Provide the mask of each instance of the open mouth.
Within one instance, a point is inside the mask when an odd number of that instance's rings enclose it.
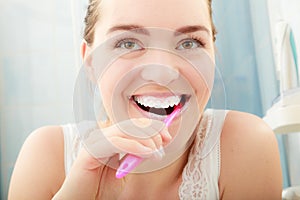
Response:
[[[184,106],[189,99],[189,95],[179,95],[164,97],[147,96],[141,95],[135,95],[131,97],[133,98],[132,99],[140,109],[146,112],[162,116],[166,116],[172,113],[176,107],[181,106],[179,107],[184,107]]]

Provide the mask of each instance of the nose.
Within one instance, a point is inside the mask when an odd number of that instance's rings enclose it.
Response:
[[[162,85],[167,85],[178,78],[179,77],[179,73],[178,70],[175,69],[164,65],[154,64],[152,65],[148,65],[144,66],[141,74],[142,78],[147,81],[152,81]]]
[[[171,57],[175,56],[167,52],[163,52],[155,50],[157,52],[152,52],[151,55],[149,53],[148,57],[151,62],[152,63],[143,66],[141,73],[141,77],[146,81],[152,81],[162,85],[167,85],[178,78],[179,76],[179,72],[174,63],[176,59]]]

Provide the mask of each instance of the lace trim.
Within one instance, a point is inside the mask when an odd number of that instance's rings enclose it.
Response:
[[[203,199],[207,199],[208,187],[208,179],[206,173],[203,173],[204,170],[202,165],[201,152],[205,140],[208,136],[211,131],[212,115],[205,113],[200,123],[198,132],[195,139],[195,142],[191,150],[189,155],[187,164],[184,169],[182,175],[182,182],[179,188],[179,199],[184,200],[189,199],[187,200],[195,199],[199,200]]]

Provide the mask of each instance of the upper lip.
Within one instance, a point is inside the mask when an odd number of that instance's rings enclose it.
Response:
[[[165,98],[173,96],[180,96],[184,94],[176,93],[136,93],[138,94],[134,94],[129,97],[138,96],[150,96],[158,98]]]

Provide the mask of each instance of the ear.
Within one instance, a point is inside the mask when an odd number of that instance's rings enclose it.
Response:
[[[80,51],[81,57],[83,61],[87,66],[91,66],[92,64],[92,57],[90,56],[92,49],[93,48],[89,46],[85,40],[82,40]]]
[[[82,40],[81,44],[80,53],[82,60],[85,60],[87,53],[88,44],[87,43],[85,40]]]
[[[94,68],[92,66],[92,59],[90,55],[89,57],[90,51],[91,53],[91,48],[90,48],[85,40],[83,40],[81,44],[81,49],[80,47],[81,53],[80,51],[82,59],[84,63],[85,69],[90,80],[94,83],[96,82],[94,74]]]

